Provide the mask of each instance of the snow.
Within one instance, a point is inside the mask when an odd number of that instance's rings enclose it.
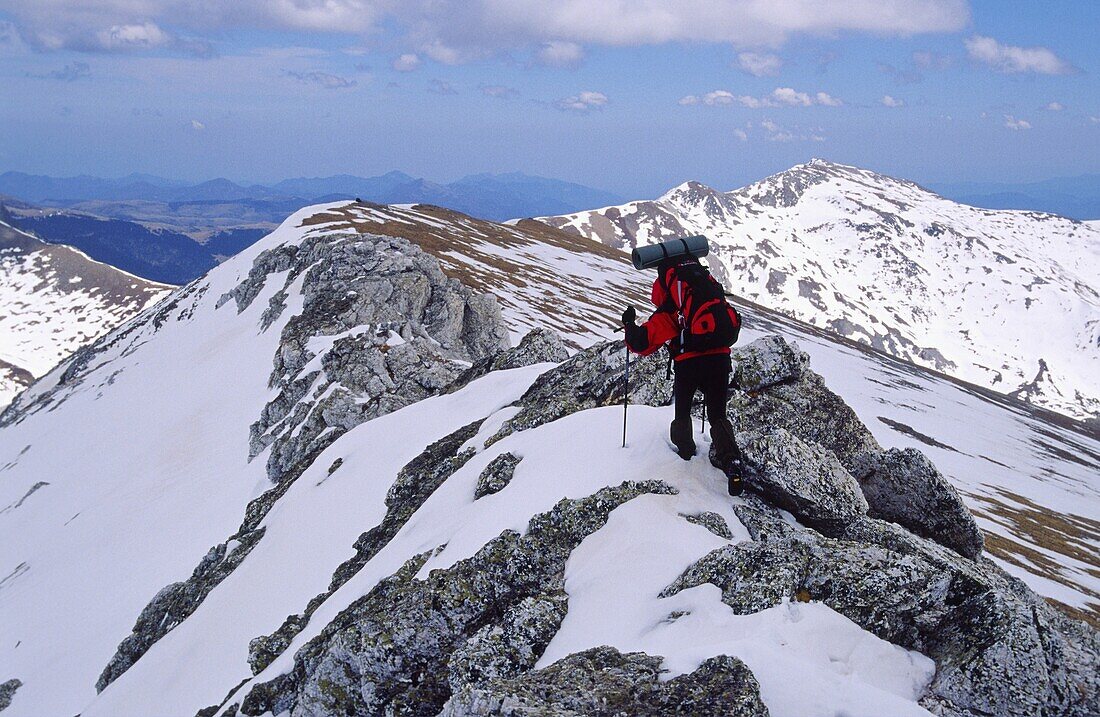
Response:
[[[171,287],[141,279],[91,259],[73,247],[48,244],[0,220],[0,248],[5,245],[5,235],[14,238],[13,244],[0,251],[0,367],[5,362],[23,369],[38,378],[75,350],[117,326],[167,294]],[[0,372],[0,411],[24,387],[20,384],[7,381]],[[125,289],[118,288],[121,283],[129,284]]]
[[[721,475],[702,458],[683,463],[667,446],[670,408],[630,407],[628,448],[620,448],[622,416],[619,406],[590,410],[483,445],[517,409],[509,406],[548,365],[491,373],[454,393],[426,400],[356,427],[329,446],[266,515],[264,536],[238,569],[216,587],[198,609],[97,697],[94,681],[151,597],[168,583],[186,578],[208,549],[236,532],[247,502],[270,487],[262,456],[248,462],[248,429],[273,394],[267,383],[282,326],[301,309],[301,294],[292,290],[281,318],[263,333],[258,318],[281,283],[273,278],[245,312],[218,298],[245,277],[260,251],[327,228],[301,229],[304,218],[344,204],[300,210],[270,236],[208,274],[157,329],[146,312],[113,334],[117,342],[93,360],[89,378],[59,391],[63,401],[0,430],[0,507],[0,530],[0,678],[23,680],[7,715],[190,715],[221,700],[251,674],[246,661],[248,640],[271,632],[328,586],[333,570],[353,554],[353,540],[382,520],[386,492],[403,466],[431,443],[478,418],[487,419],[467,446],[479,452],[432,494],[389,544],[326,601],[287,651],[253,681],[265,681],[290,668],[293,653],[344,608],[417,554],[446,545],[425,564],[420,577],[470,556],[505,529],[524,531],[531,516],[549,509],[563,497],[579,498],[626,480],[661,479],[679,490],[675,496],[643,496],[622,506],[573,553],[566,568],[569,615],[542,662],[600,643],[663,655],[668,677],[688,671],[711,655],[736,654],[754,670],[773,715],[924,714],[913,700],[932,675],[928,659],[880,641],[821,604],[786,603],[754,615],[734,616],[713,587],[701,586],[662,600],[656,596],[685,566],[727,542],[681,516],[709,510],[723,516],[737,541],[747,539]],[[1038,545],[1023,528],[991,511],[989,499],[1100,521],[1100,443],[949,380],[852,346],[771,313],[747,310],[742,344],[772,331],[798,341],[817,369],[886,446],[914,446],[927,453],[961,491],[983,528],[1050,557],[1058,568],[996,560],[1041,593],[1085,610],[1100,587],[1094,568],[1077,556],[1100,550],[1100,538],[1087,536],[1063,551]],[[595,323],[642,290],[649,277],[618,263],[526,239],[512,255],[492,242],[474,242],[480,256],[511,259],[528,282],[485,269],[486,287],[500,298],[513,335],[553,319],[580,346],[610,330]],[[505,450],[523,458],[507,488],[476,501],[472,498],[481,471]],[[559,265],[555,287],[590,280],[597,291],[587,303],[555,288],[552,307],[536,304],[542,275],[528,265]],[[64,364],[39,381],[20,401],[28,401],[57,385]],[[390,207],[386,211],[415,226],[417,211]],[[452,260],[476,268],[490,265],[456,254]],[[473,224],[460,229],[468,241],[483,229]]]
[[[1043,360],[1050,372],[1035,388],[1032,401],[1077,418],[1100,414],[1100,286],[1100,222],[1080,222],[1040,213],[984,210],[951,202],[912,184],[856,168],[815,161],[726,194],[697,183],[684,183],[657,200],[543,219],[550,224],[630,250],[634,246],[692,234],[705,234],[712,242],[711,264],[735,294],[806,322],[880,348],[913,362],[1007,394],[1036,380]]]

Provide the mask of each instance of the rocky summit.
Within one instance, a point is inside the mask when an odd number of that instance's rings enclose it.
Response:
[[[639,275],[603,248],[573,263],[584,243],[546,228],[459,226],[474,263],[440,245],[450,225],[441,210],[339,204],[303,210],[262,242],[99,340],[28,388],[0,419],[0,632],[0,708],[4,715],[411,715],[551,717],[642,715],[1041,717],[1100,713],[1100,634],[1084,619],[1093,619],[1087,531],[1091,438],[1046,423],[1028,427],[1046,440],[1064,491],[1044,494],[1064,511],[1001,527],[1028,502],[1029,465],[1003,467],[1016,458],[903,423],[912,404],[956,405],[995,420],[1008,437],[1027,413],[851,347],[755,308],[734,354],[729,414],[744,458],[746,493],[731,498],[723,475],[709,464],[700,413],[694,427],[700,455],[683,462],[667,443],[672,382],[661,354],[628,360],[621,342],[576,321],[567,336],[546,327],[520,333],[538,318],[536,270],[494,282],[493,257],[515,242],[535,265],[551,256],[560,286],[584,285],[600,256],[602,293],[639,285]],[[591,299],[557,321],[613,311]],[[125,429],[128,450],[95,451]],[[854,382],[846,368],[879,382]],[[967,478],[994,482],[983,491]]]

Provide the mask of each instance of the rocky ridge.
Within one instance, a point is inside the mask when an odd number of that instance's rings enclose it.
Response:
[[[733,507],[753,539],[721,547],[694,563],[662,593],[666,598],[706,582],[722,590],[722,601],[738,614],[754,614],[787,601],[820,601],[881,638],[932,657],[938,667],[920,702],[927,710],[945,717],[1057,714],[1086,716],[1100,707],[1100,633],[1068,618],[981,555],[981,538],[961,500],[917,451],[882,450],[837,395],[828,390],[797,348],[774,336],[735,351],[734,359],[747,389],[730,411],[753,471],[749,495]],[[629,714],[767,714],[750,671],[733,656],[714,657],[690,674],[657,684],[661,657],[642,654],[623,655],[608,647],[571,655],[543,669],[532,669],[569,608],[562,581],[565,561],[581,539],[602,525],[615,508],[644,494],[671,490],[657,481],[609,487],[587,498],[561,501],[551,512],[533,517],[524,534],[505,532],[468,559],[417,578],[427,555],[419,556],[351,605],[295,654],[292,671],[249,688],[226,713],[312,715],[330,714],[517,715]],[[521,410],[504,431],[531,431],[571,413],[618,401],[608,387],[620,374],[612,342],[582,352],[540,377],[519,402]],[[946,513],[930,523],[920,501],[910,506],[887,498],[876,475],[884,471],[898,490],[932,495]],[[449,474],[455,453],[430,450],[418,459],[418,469]],[[664,367],[644,362],[636,369],[641,387],[662,386]],[[667,401],[667,393],[643,387],[639,396],[657,406]],[[834,415],[834,420],[809,432],[803,416]],[[857,478],[846,466],[877,466]],[[474,426],[447,442],[455,448]],[[490,466],[516,463],[504,454]],[[719,516],[714,533],[729,532]],[[747,409],[742,401],[767,408]]]

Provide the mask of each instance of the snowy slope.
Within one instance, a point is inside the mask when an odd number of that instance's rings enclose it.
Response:
[[[117,326],[167,294],[171,287],[148,281],[92,260],[78,250],[66,246],[49,244],[0,221],[0,409],[36,377],[42,375],[75,350]]]
[[[483,446],[517,409],[510,406],[551,363],[491,372],[454,392],[434,396],[344,427],[331,442],[303,452],[302,470],[261,516],[258,542],[196,608],[97,696],[96,681],[146,605],[166,584],[186,580],[212,545],[239,551],[238,526],[255,499],[272,496],[272,443],[257,449],[255,425],[288,395],[297,395],[283,415],[314,414],[308,393],[287,394],[280,367],[300,365],[309,391],[338,392],[309,372],[337,361],[340,339],[365,331],[389,333],[376,354],[393,355],[405,342],[392,326],[359,326],[355,292],[344,288],[341,268],[313,253],[322,241],[354,253],[386,236],[408,238],[439,259],[445,272],[496,295],[513,337],[538,324],[554,324],[578,347],[608,335],[625,293],[638,302],[646,283],[617,253],[542,227],[502,227],[434,208],[337,204],[300,210],[269,237],[98,342],[84,358],[63,364],[32,387],[0,419],[0,538],[0,681],[22,681],[5,715],[189,715],[288,669],[296,649],[414,555],[446,545],[419,568],[420,577],[468,557],[506,528],[522,532],[532,515],[624,481],[657,476],[680,490],[677,495],[646,495],[624,504],[573,552],[565,575],[570,611],[541,662],[601,643],[664,655],[672,674],[692,671],[709,654],[735,654],[751,666],[773,715],[926,714],[914,701],[932,677],[930,660],[877,638],[821,604],[785,604],[754,615],[734,616],[707,585],[659,600],[655,592],[712,548],[747,537],[715,472],[701,461],[682,463],[664,445],[670,408],[631,408],[629,450],[618,449],[622,412],[614,408],[587,410]],[[1049,421],[1023,404],[946,380],[759,308],[746,305],[745,343],[769,331],[797,340],[832,387],[848,401],[883,444],[924,449],[961,491],[990,537],[990,555],[1040,592],[1094,619],[1100,612],[1098,549],[1100,442]],[[477,452],[431,495],[387,544],[323,602],[283,653],[250,684],[249,641],[269,634],[329,588],[335,570],[355,553],[353,542],[387,516],[387,495],[404,466],[444,436],[483,418],[466,445]],[[507,450],[524,458],[507,490],[475,501],[472,493],[484,468]],[[316,307],[316,283],[339,290],[317,335],[298,331]],[[729,542],[678,516],[703,512],[719,513],[734,532]],[[652,629],[656,616],[689,609],[692,617]],[[312,425],[304,418],[287,433],[305,433]],[[789,689],[790,674],[802,675],[801,690]],[[1040,526],[1030,517],[1035,509],[1047,516]]]
[[[680,185],[660,198],[541,220],[621,249],[701,232],[712,240],[711,264],[735,293],[793,317],[875,347],[912,362],[1080,418],[1100,415],[1100,238],[1100,222],[1082,222],[1036,212],[983,210],[949,201],[914,184],[853,167],[814,160],[738,190],[723,193],[693,181]]]

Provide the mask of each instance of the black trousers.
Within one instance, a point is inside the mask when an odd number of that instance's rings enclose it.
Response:
[[[670,428],[670,437],[681,457],[687,459],[694,455],[696,448],[691,429],[691,407],[696,392],[701,390],[704,396],[706,412],[711,425],[712,450],[710,458],[716,464],[725,464],[741,456],[734,439],[733,428],[727,416],[728,391],[731,371],[731,360],[729,354],[717,354],[697,357],[675,362],[674,393],[675,418]]]

